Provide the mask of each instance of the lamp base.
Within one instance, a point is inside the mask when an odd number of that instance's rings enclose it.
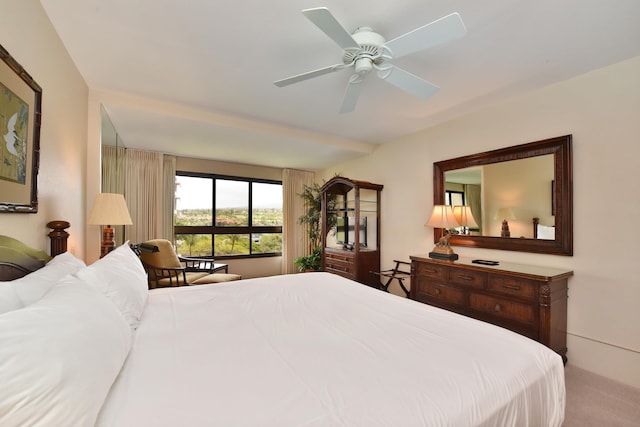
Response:
[[[445,234],[439,239],[436,245],[430,253],[429,251],[429,257],[435,259],[448,260],[452,261],[458,259],[458,255],[454,253],[453,249],[450,246],[450,242],[451,234],[445,230]]]
[[[501,233],[501,237],[510,237],[510,233],[509,226],[507,220],[503,220],[502,224]]]
[[[100,258],[105,256],[115,248],[115,243],[113,238],[114,236],[114,229],[109,226],[103,227],[103,239],[101,243],[101,251]]]
[[[429,257],[433,259],[446,260],[453,261],[458,259],[459,258],[458,254],[452,253],[431,252],[429,252]]]

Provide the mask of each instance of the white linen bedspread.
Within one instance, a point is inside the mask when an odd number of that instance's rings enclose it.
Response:
[[[560,356],[538,343],[501,328],[379,291],[328,273],[308,273],[151,291],[131,352],[97,421],[100,426],[299,426],[373,427],[378,426],[560,426],[564,417],[565,394],[563,365]]]

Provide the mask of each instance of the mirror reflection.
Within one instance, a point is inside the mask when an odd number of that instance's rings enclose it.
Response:
[[[456,217],[460,226],[453,233],[477,236],[485,236],[509,238],[533,238],[555,240],[555,219],[553,211],[554,161],[553,153],[540,156],[445,171],[445,203],[452,206]]]
[[[101,106],[101,166],[102,170],[101,177],[101,193],[110,193],[125,194],[126,174],[125,166],[126,164],[126,148],[112,121],[104,107],[105,106]],[[124,225],[114,225],[115,236],[122,236],[122,238],[126,238]]]
[[[573,252],[573,226],[571,134],[441,161],[434,162],[433,189],[434,205],[451,205],[460,225],[450,236],[450,245],[572,256]],[[434,228],[434,243],[444,235],[443,229]]]

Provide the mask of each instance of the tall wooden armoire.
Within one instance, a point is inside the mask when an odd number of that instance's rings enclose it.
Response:
[[[380,192],[384,186],[378,184],[350,179],[338,176],[333,178],[321,187],[322,199],[322,266],[324,271],[334,273],[377,288],[380,286],[380,279],[372,272],[380,272]]]

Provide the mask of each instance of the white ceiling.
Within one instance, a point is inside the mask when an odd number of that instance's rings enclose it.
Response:
[[[129,147],[188,156],[279,167],[317,170],[370,152],[378,145],[505,98],[635,56],[640,55],[640,0],[377,0],[249,0],[235,1],[201,0],[39,0],[88,85],[102,100],[124,143]],[[370,74],[354,113],[338,114],[350,72],[345,70],[282,88],[272,85],[276,80],[341,62],[342,50],[300,13],[302,8],[327,7],[349,32],[360,26],[370,26],[389,40],[452,12],[459,12],[468,30],[466,37],[392,61],[398,66],[442,87],[431,100],[419,100]]]

